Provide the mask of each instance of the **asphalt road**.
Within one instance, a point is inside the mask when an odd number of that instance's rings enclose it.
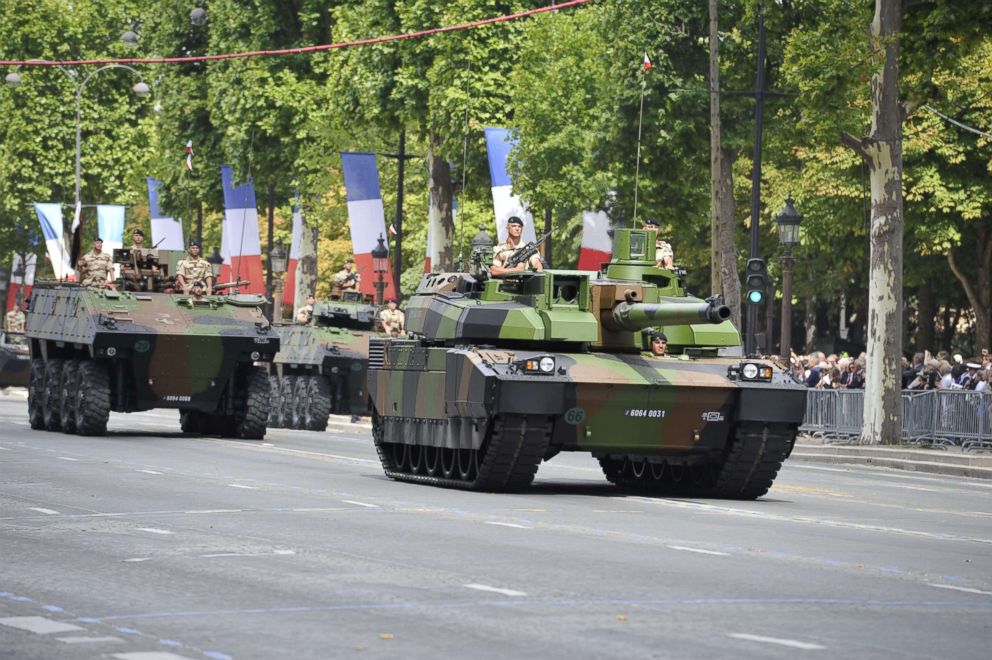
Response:
[[[770,494],[757,502],[664,499],[619,492],[606,482],[589,456],[560,456],[542,466],[533,488],[519,495],[473,494],[391,482],[381,472],[366,425],[335,419],[327,433],[275,430],[261,443],[183,436],[174,411],[112,416],[109,437],[85,438],[29,430],[23,397],[0,396],[0,658],[119,658],[127,660],[378,657],[704,658],[988,658],[992,632],[992,483],[881,470],[787,464]]]

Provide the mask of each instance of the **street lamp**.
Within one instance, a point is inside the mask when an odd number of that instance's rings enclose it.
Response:
[[[375,287],[377,291],[377,304],[382,305],[383,303],[385,283],[384,276],[388,269],[388,258],[389,254],[384,242],[384,237],[380,234],[377,244],[371,251],[374,272],[378,275],[378,279],[375,283]]]
[[[269,255],[270,265],[270,271],[274,277],[273,286],[273,322],[282,321],[283,275],[287,269],[287,252],[281,242],[276,244],[270,251]]]
[[[121,40],[126,48],[135,48],[138,46],[139,38],[138,34],[130,29],[122,33]]]
[[[189,15],[191,23],[197,26],[202,25],[206,22],[207,18],[207,14],[206,10],[202,7],[196,7],[191,11]]]
[[[794,261],[791,250],[799,243],[799,227],[804,217],[796,210],[791,194],[787,199],[785,206],[776,218],[780,242],[783,247],[783,253],[780,259],[782,270],[782,303],[781,322],[780,355],[786,360],[790,357],[791,347],[792,297],[791,293]]]

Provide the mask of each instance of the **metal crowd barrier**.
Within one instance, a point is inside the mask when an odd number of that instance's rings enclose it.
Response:
[[[927,443],[942,446],[958,446],[966,450],[992,450],[992,393],[979,393],[963,390],[936,390],[920,391],[904,390],[902,394],[903,440],[909,443]],[[805,420],[799,431],[833,442],[845,442],[859,436],[863,425],[864,390],[824,390],[810,389],[808,393]]]

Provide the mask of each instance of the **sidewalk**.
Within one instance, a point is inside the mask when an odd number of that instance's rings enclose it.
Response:
[[[922,449],[911,446],[884,447],[835,444],[825,444],[820,440],[800,435],[789,460],[816,463],[869,465],[911,471],[986,479],[992,479],[992,453],[964,452],[957,448],[941,449]]]

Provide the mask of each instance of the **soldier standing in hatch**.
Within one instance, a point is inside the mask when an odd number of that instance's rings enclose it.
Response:
[[[113,269],[112,257],[102,252],[103,239],[97,236],[93,242],[93,251],[87,253],[79,259],[77,266],[81,284],[87,287],[99,289],[115,288],[110,280]]]
[[[296,317],[296,323],[304,325],[311,323],[315,304],[315,296],[311,294],[307,296],[307,300],[305,305],[301,307]]]
[[[507,221],[506,227],[507,231],[507,237],[505,241],[494,248],[494,254],[490,273],[495,276],[503,275],[518,271],[525,271],[528,267],[535,272],[543,272],[543,267],[540,258],[537,254],[532,255],[526,263],[521,263],[513,268],[507,268],[506,263],[513,253],[525,245],[522,238],[523,222],[518,216],[511,216]]]
[[[339,296],[345,292],[354,291],[359,291],[360,275],[355,268],[355,262],[353,258],[348,258],[339,272],[334,275],[333,280],[332,293]]]
[[[666,335],[659,332],[650,334],[650,348],[651,354],[655,357],[668,357],[667,350],[668,341]]]
[[[396,299],[391,299],[387,301],[387,308],[380,312],[380,319],[385,333],[392,335],[394,329],[399,334],[405,330],[405,315],[398,307]]]
[[[674,259],[673,250],[671,244],[658,237],[659,227],[657,220],[649,217],[644,222],[644,229],[655,232],[656,238],[656,267],[661,268],[670,269],[674,269]]]
[[[147,248],[144,245],[145,235],[141,229],[135,229],[132,235],[132,245],[129,247],[133,255],[133,263],[138,264],[139,268],[146,264],[148,256],[153,253],[153,249]],[[126,279],[131,279],[137,282],[140,278],[140,273],[133,268],[131,264],[126,264],[122,266],[122,276]],[[156,274],[159,268],[155,264],[152,269]]]
[[[7,312],[5,316],[5,328],[7,332],[14,333],[23,333],[25,329],[26,318],[24,312],[21,310],[20,305],[15,305],[12,309]]]
[[[189,294],[191,283],[200,280],[206,283],[206,295],[212,295],[213,277],[210,263],[200,256],[200,244],[193,239],[189,244],[187,258],[179,261],[177,265],[176,282],[182,289],[184,294]]]

